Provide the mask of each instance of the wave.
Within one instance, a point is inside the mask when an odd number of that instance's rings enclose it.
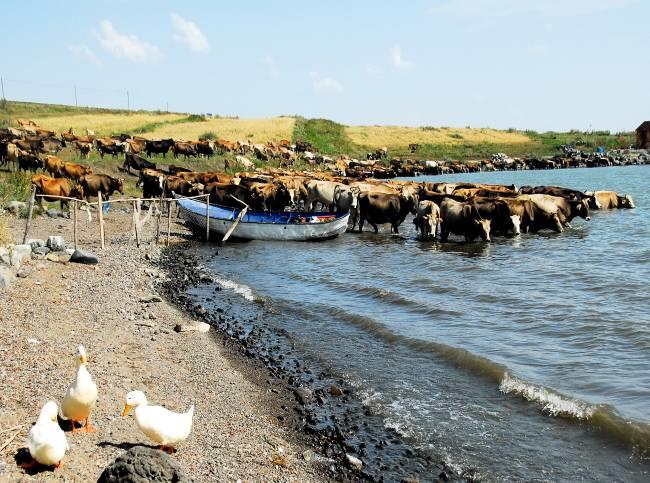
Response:
[[[650,458],[650,425],[642,422],[624,419],[612,407],[605,405],[596,405],[567,396],[548,388],[533,384],[511,375],[506,367],[482,356],[474,354],[464,349],[436,342],[418,339],[394,333],[386,326],[373,318],[351,313],[339,308],[327,305],[319,304],[317,308],[321,309],[336,318],[351,324],[388,343],[402,345],[420,353],[427,353],[443,359],[457,367],[485,378],[495,383],[503,394],[518,397],[526,401],[540,406],[543,414],[589,425],[600,430],[606,435],[635,450],[640,457]]]
[[[235,282],[231,280],[225,279],[215,275],[212,279],[222,287],[231,290],[236,293],[240,295],[247,300],[253,302],[255,299],[255,297],[252,290],[249,286]]]

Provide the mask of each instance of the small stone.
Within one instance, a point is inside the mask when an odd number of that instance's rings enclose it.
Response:
[[[313,459],[314,455],[314,452],[311,450],[307,450],[302,453],[302,455],[303,459],[307,462],[309,462]]]
[[[67,248],[64,250],[68,255],[72,256],[75,251],[75,249],[73,248]]]
[[[163,301],[161,297],[154,295],[155,296],[147,297],[141,297],[139,300],[140,303],[158,303]]]
[[[70,259],[70,257],[62,252],[49,252],[45,257],[46,260],[57,263],[68,263]]]
[[[31,270],[29,268],[25,267],[21,267],[21,268],[16,274],[17,277],[20,278],[27,278],[31,274]]]
[[[351,466],[356,469],[359,470],[363,467],[363,463],[361,460],[354,456],[346,453],[346,457]]]
[[[31,344],[35,344],[36,345],[41,343],[40,341],[34,338],[30,338],[26,341]]]
[[[98,257],[92,253],[81,249],[75,250],[70,258],[70,262],[83,264],[94,265],[98,263]]]
[[[330,394],[333,396],[338,397],[342,395],[343,393],[342,389],[336,385],[332,385],[329,390]]]
[[[151,320],[155,320],[157,318],[155,314],[154,313],[150,313],[149,312],[148,317]]]
[[[31,246],[33,250],[39,247],[45,247],[45,241],[41,239],[28,239],[25,243]]]
[[[63,251],[65,248],[65,242],[63,237],[61,236],[49,236],[47,242],[46,246],[51,250],[54,251]]]
[[[58,210],[54,209],[55,208],[51,208],[47,210],[47,215],[51,218],[58,218],[59,214]]]
[[[309,403],[307,402],[311,401],[313,396],[311,390],[307,388],[303,387],[299,387],[294,390],[294,393],[296,397],[303,405]]]
[[[210,325],[206,323],[197,321],[190,324],[178,324],[174,327],[174,331],[179,332],[194,332],[207,333],[210,329]]]
[[[49,248],[45,246],[40,246],[33,249],[33,253],[37,255],[42,255],[44,256],[51,252],[50,248]]]

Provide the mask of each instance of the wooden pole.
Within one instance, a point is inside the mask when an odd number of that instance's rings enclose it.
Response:
[[[77,250],[78,241],[77,222],[77,202],[75,199],[73,202],[73,233],[74,245],[74,249]]]
[[[105,249],[104,231],[103,210],[103,206],[101,190],[98,194],[98,219],[99,223],[100,239],[101,249]]]
[[[137,212],[137,208],[139,205],[139,201],[134,201],[132,202],[133,210],[133,221],[135,233],[136,243],[136,244],[139,249],[140,243],[139,228],[138,223],[139,225],[139,217]]]
[[[210,235],[209,220],[210,220],[209,215],[209,210],[210,206],[209,199],[209,195],[207,195],[206,200],[206,242],[210,241],[209,240]]]
[[[25,244],[28,236],[32,218],[33,214],[33,209],[35,201],[36,191],[36,186],[33,185],[31,195],[29,201],[28,210],[28,214],[25,229],[23,240],[23,244]]]
[[[166,245],[168,246],[170,245],[170,241],[171,221],[171,213],[172,205],[171,201],[167,201],[167,207],[168,211],[167,216],[167,234]]]
[[[159,244],[160,232],[160,226],[163,207],[163,205],[164,193],[161,193],[160,198],[160,206],[157,215],[156,220],[156,244]]]

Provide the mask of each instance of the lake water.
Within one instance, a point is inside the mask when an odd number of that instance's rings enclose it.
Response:
[[[583,190],[608,189],[632,195],[638,208],[594,213],[590,222],[577,218],[563,234],[548,232],[474,243],[418,241],[409,216],[398,234],[350,233],[323,243],[233,243],[220,250],[211,267],[226,289],[236,290],[243,300],[261,296],[277,315],[269,322],[286,330],[305,357],[343,377],[375,412],[382,414],[387,425],[405,435],[417,446],[440,457],[460,471],[474,469],[485,480],[545,480],[648,481],[650,469],[650,301],[650,166],[635,167],[465,174],[445,177],[421,177],[419,181],[469,181],[523,185],[556,185]]]

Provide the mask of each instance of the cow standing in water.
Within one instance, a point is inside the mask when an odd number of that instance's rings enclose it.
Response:
[[[378,224],[391,223],[391,233],[399,233],[398,228],[409,213],[416,214],[417,196],[413,194],[410,195],[368,192],[364,192],[359,195],[358,203],[359,205],[359,233],[363,230],[364,221],[368,221],[373,226],[375,233],[378,233]]]
[[[476,206],[471,202],[460,202],[450,199],[444,199],[441,204],[441,215],[443,220],[441,234],[441,241],[446,242],[450,233],[464,236],[466,242],[474,241],[479,235],[483,241],[490,241],[491,220],[483,218],[480,214]]]

